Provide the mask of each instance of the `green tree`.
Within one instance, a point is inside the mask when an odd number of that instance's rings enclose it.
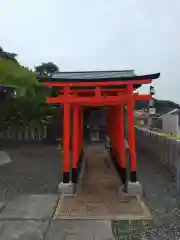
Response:
[[[17,92],[18,96],[25,96],[29,98],[33,98],[35,94],[35,88],[41,87],[42,89],[42,84],[37,81],[35,73],[27,68],[20,65],[13,61],[9,60],[3,60],[0,60],[0,84],[3,85],[9,86],[13,86],[17,88]]]
[[[3,60],[11,60],[17,63],[18,64],[19,64],[17,60],[16,61],[17,54],[15,53],[11,53],[4,51],[2,47],[0,45],[0,59]]]
[[[46,62],[48,63],[43,63],[40,65],[35,67],[35,72],[39,75],[51,76],[54,72],[59,71],[59,69],[57,65],[52,62]]]
[[[10,85],[25,86],[34,85],[39,85],[36,79],[36,77],[35,73],[27,68],[20,65],[14,64],[16,63],[10,60],[1,60],[0,63],[0,84]]]
[[[1,128],[6,128],[6,126],[22,124],[20,125],[30,125],[28,124],[38,125],[45,121],[47,125],[56,113],[56,106],[55,108],[51,105],[46,104],[45,99],[48,96],[52,95],[52,88],[44,87],[42,83],[37,80],[36,76],[36,72],[33,71],[9,59],[1,58],[0,61],[0,85],[7,86],[11,86],[15,88],[17,93],[15,98],[11,98],[7,101],[1,103],[1,110],[3,113],[0,117],[0,124]],[[0,52],[2,50],[0,47]]]

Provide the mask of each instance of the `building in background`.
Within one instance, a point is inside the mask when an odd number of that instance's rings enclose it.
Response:
[[[148,112],[146,111],[144,110],[146,109],[141,109],[143,110],[136,110],[134,111],[134,115],[136,123],[137,124],[141,126],[147,126],[148,128],[149,121],[149,117],[150,117]]]
[[[175,109],[171,110],[171,111],[167,113],[162,116],[162,123],[163,131],[172,135],[176,137],[179,137],[180,135],[180,109]]]

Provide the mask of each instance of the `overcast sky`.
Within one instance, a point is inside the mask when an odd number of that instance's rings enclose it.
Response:
[[[157,72],[161,71],[161,77],[154,84],[156,88],[156,96],[161,99],[168,99],[180,103],[180,78],[179,74],[180,60],[180,0],[92,0],[0,0],[0,45],[7,51],[18,53],[18,60],[22,64],[32,68],[36,65],[42,62],[51,61],[56,63],[62,71],[71,70],[114,70],[133,69],[138,73],[143,74]],[[144,87],[143,91],[148,89]]]

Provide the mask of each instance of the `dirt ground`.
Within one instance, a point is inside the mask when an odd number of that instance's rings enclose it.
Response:
[[[60,151],[56,149],[56,146],[52,145],[28,144],[9,144],[7,147],[7,143],[5,147],[1,145],[1,149],[6,150],[10,156],[12,160],[12,162],[0,167],[0,202],[6,198],[10,199],[14,196],[21,193],[30,194],[56,193],[57,193],[57,187],[60,181],[61,177],[61,155]]]

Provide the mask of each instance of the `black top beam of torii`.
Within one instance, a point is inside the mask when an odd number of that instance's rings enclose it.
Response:
[[[64,72],[59,72],[59,71],[54,73],[50,76],[47,76],[37,75],[37,79],[41,82],[82,82],[86,81],[87,82],[114,81],[128,81],[139,80],[143,80],[147,79],[152,80],[156,79],[160,77],[160,73],[156,73],[145,75],[136,75],[133,70],[125,70],[123,71],[94,71]],[[135,86],[135,88],[139,88],[142,84]]]

